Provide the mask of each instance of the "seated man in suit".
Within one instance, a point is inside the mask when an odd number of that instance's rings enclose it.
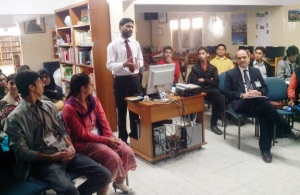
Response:
[[[211,131],[218,135],[222,135],[222,131],[217,127],[217,122],[218,118],[222,113],[224,109],[224,103],[219,89],[218,88],[219,80],[218,71],[216,67],[210,64],[207,60],[209,56],[209,54],[206,47],[201,47],[198,49],[199,59],[198,63],[193,66],[190,74],[188,78],[188,83],[190,83],[201,86],[202,92],[204,92],[208,95],[206,96],[212,103],[212,113],[210,125],[211,125]]]
[[[249,61],[250,60],[245,50],[239,50],[236,55],[236,59],[238,67],[228,71],[226,75],[224,91],[229,100],[234,110],[246,114],[253,115],[258,117],[260,122],[260,132],[259,145],[263,160],[267,163],[272,163],[272,156],[270,152],[271,148],[271,144],[273,133],[274,125],[277,125],[278,129],[296,139],[300,136],[300,132],[292,128],[278,113],[274,107],[269,104],[267,99],[259,96],[266,96],[268,92],[268,89],[260,72],[258,69],[252,67],[248,67]]]
[[[297,58],[299,54],[299,50],[296,46],[292,45],[291,47],[290,45],[286,51],[286,55],[282,60],[278,62],[277,73],[277,77],[284,79],[286,81],[290,81],[290,79],[294,71],[298,66],[299,68],[299,64],[297,64]]]
[[[38,100],[43,94],[44,90],[44,86],[38,73],[33,71],[21,71],[15,79],[18,90],[22,97],[20,104],[13,110],[7,118],[4,128],[9,137],[11,145],[16,157],[17,165],[16,175],[18,180],[26,180],[29,175],[46,183],[58,194],[92,194],[101,190],[106,190],[111,178],[111,173],[103,166],[91,159],[83,155],[76,153],[70,138],[61,119],[58,118],[57,111],[53,103],[49,101]],[[77,188],[74,185],[66,173],[66,171],[70,171],[80,175],[86,176],[87,180]]]
[[[260,46],[255,48],[255,60],[250,62],[249,64],[249,68],[250,67],[258,68],[259,69],[261,73],[263,78],[270,77],[274,77],[274,67],[269,64],[263,60],[263,59],[265,55],[265,51],[266,51],[264,47]]]

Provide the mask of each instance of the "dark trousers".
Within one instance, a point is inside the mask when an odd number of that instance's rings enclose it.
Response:
[[[114,80],[114,92],[116,103],[117,110],[118,124],[119,138],[125,142],[127,143],[128,135],[126,126],[127,104],[127,100],[126,102],[125,97],[133,96],[133,95],[137,94],[141,94],[141,86],[140,77],[138,76],[116,76]],[[130,111],[129,112],[130,127],[131,131],[130,136],[134,138],[136,138],[138,134],[137,131],[137,125],[135,121],[139,119],[138,115]]]
[[[111,175],[110,171],[95,161],[83,155],[79,154],[75,154],[73,158],[68,164],[56,163],[49,163],[45,162],[39,163],[34,163],[31,170],[31,174],[32,176],[49,184],[50,187],[58,194],[72,195],[83,194],[90,195],[104,188],[108,184],[110,183]],[[66,172],[72,172],[78,175],[83,175],[88,179],[77,188],[76,188],[66,173]]]
[[[224,109],[224,100],[220,93],[219,89],[215,88],[212,88],[208,89],[203,89],[201,90],[207,94],[205,98],[211,101],[212,103],[212,111],[211,122],[211,126],[216,125],[217,125],[218,117],[218,116],[222,114]]]
[[[264,98],[255,98],[253,99],[239,100],[236,103],[240,104],[236,110],[236,111],[250,115],[256,116],[259,118],[260,124],[260,132],[259,145],[261,152],[270,152],[273,133],[274,125],[277,125],[278,130],[283,131],[284,134],[288,134],[290,131],[292,127],[281,117],[273,106],[269,104],[269,102]]]

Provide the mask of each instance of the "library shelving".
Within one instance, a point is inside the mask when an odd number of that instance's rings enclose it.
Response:
[[[105,111],[110,124],[113,130],[116,130],[117,125],[115,104],[113,91],[113,77],[106,67],[106,46],[111,42],[109,19],[109,10],[107,0],[84,0],[84,1],[56,10],[55,11],[56,35],[56,44],[58,51],[62,80],[62,86],[64,94],[67,95],[69,88],[69,83],[72,75],[83,72],[88,74],[94,83],[96,96],[99,98]]]
[[[7,35],[3,36],[0,36],[0,69],[6,74],[10,74],[16,72],[18,67],[20,67],[22,60],[22,53],[20,37],[18,36]]]

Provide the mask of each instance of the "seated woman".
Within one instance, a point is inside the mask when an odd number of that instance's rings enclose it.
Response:
[[[8,91],[6,95],[4,96],[0,102],[0,108],[1,114],[4,110],[12,108],[12,111],[19,103],[21,98],[20,97],[18,93],[18,91],[15,83],[15,79],[17,75],[18,74],[12,74],[7,77],[7,91]]]
[[[7,76],[1,72],[0,75],[0,100],[4,97],[6,93],[7,81]]]
[[[84,73],[80,73],[73,76],[70,83],[70,92],[65,103],[63,111],[63,116],[67,130],[68,130],[77,152],[85,155],[93,159],[111,171],[114,190],[119,189],[127,194],[135,194],[134,190],[125,185],[124,182],[129,170],[133,170],[137,167],[134,154],[130,147],[120,139],[116,138],[113,134],[101,104],[97,97],[92,96],[94,89],[93,84],[89,76]]]
[[[62,89],[60,86],[56,85],[54,80],[53,76],[51,76],[49,72],[46,68],[43,68],[38,71],[40,75],[41,80],[45,86],[44,89],[44,97],[43,95],[42,99],[52,101],[56,106],[58,110],[62,110],[63,106],[63,102],[62,100],[63,96]]]

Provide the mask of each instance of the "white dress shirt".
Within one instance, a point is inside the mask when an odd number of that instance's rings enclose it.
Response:
[[[124,69],[123,65],[127,60],[127,52],[126,48],[125,39],[121,37],[118,38],[118,39],[110,43],[107,48],[107,62],[106,67],[107,65],[108,70],[112,71],[112,74],[115,75],[122,76],[127,75],[131,75],[139,73],[139,69],[135,69],[135,70],[136,71],[132,72],[126,67]],[[141,50],[140,45],[137,41],[130,38],[129,37],[128,42],[132,52],[133,61],[135,64],[135,60],[136,58],[141,68],[143,65],[143,56]]]
[[[266,67],[263,61],[261,62],[263,63],[259,64],[258,63],[255,59],[253,62],[253,67],[254,67],[260,70],[261,73],[263,78],[267,78],[267,74]]]

